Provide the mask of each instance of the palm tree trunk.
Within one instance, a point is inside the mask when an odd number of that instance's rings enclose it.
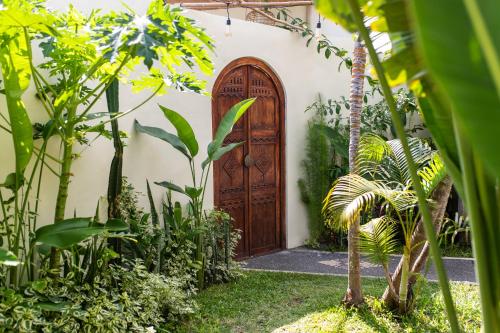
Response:
[[[410,270],[409,259],[410,255],[410,251],[405,245],[404,252],[401,259],[402,263],[401,276],[401,282],[399,286],[399,311],[401,314],[406,313],[407,306],[408,284]]]
[[[415,273],[419,273],[425,265],[429,254],[429,248],[426,239],[424,226],[420,220],[412,236],[411,244],[420,244],[414,247],[410,255],[409,266],[411,269],[411,275],[408,282],[408,293],[411,293],[411,287],[415,281]],[[437,232],[440,228],[444,215],[452,186],[452,179],[447,175],[435,189],[431,195],[431,199],[434,203],[431,207],[431,213],[433,222]],[[390,308],[398,308],[398,301],[392,296],[389,288],[386,288],[381,300]],[[401,281],[402,268],[404,263],[402,257],[392,277],[393,285],[399,285]]]
[[[366,52],[364,46],[359,38],[355,41],[350,92],[350,131],[349,154],[349,167],[351,173],[356,173],[355,161],[359,146],[360,134],[361,114],[363,103],[363,86],[365,77],[366,57]],[[358,219],[349,227],[348,234],[348,260],[349,264],[348,271],[348,288],[343,301],[348,305],[358,305],[363,303],[363,298],[361,284],[360,257],[359,246],[359,235],[360,223]]]

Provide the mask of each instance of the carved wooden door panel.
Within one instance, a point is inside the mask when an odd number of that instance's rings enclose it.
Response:
[[[277,89],[270,75],[261,68],[248,64],[243,64],[221,74],[220,82],[215,87],[213,94],[213,121],[215,130],[223,115],[233,105],[246,98],[256,97],[256,101],[235,126],[224,143],[240,142],[244,140],[244,144],[223,157],[214,164],[214,185],[216,206],[228,212],[235,220],[234,226],[241,231],[241,239],[237,248],[237,257],[242,258],[275,250],[281,247],[282,243],[281,203],[282,199],[281,168],[282,151],[280,130],[282,118],[280,100]]]

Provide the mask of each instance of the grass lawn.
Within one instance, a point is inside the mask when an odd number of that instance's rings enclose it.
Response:
[[[449,328],[437,284],[424,282],[421,285],[421,293],[415,310],[412,315],[399,317],[383,309],[377,298],[384,292],[385,282],[380,279],[363,279],[363,286],[367,304],[360,308],[347,310],[339,304],[346,287],[347,278],[341,277],[286,273],[254,272],[246,272],[244,277],[233,283],[211,287],[197,296],[197,300],[200,306],[200,312],[180,329],[179,332],[333,332],[447,332]],[[457,303],[461,325],[465,332],[479,331],[480,319],[478,288],[474,285],[453,283],[453,292]]]

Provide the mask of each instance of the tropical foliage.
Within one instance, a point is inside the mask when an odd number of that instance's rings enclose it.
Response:
[[[496,16],[498,3],[491,1],[466,0],[462,2],[442,2],[430,4],[426,1],[372,1],[342,0],[338,1],[318,0],[316,5],[324,15],[339,23],[348,31],[359,31],[367,47],[376,72],[389,105],[398,136],[402,140],[406,157],[411,158],[401,121],[397,116],[395,102],[391,97],[390,86],[407,82],[418,98],[427,126],[437,146],[457,189],[465,200],[470,219],[472,238],[480,287],[484,331],[495,332],[500,331],[499,290],[500,272],[499,268],[500,248],[497,237],[499,233],[498,214],[498,194],[497,185],[500,174],[500,156],[491,152],[500,115],[496,110],[500,108],[499,42]],[[439,247],[433,231],[431,217],[425,201],[424,188],[415,185],[434,261],[438,272],[452,331],[457,333],[460,329],[439,252]],[[368,29],[388,33],[391,40],[392,49],[384,63],[379,59]],[[410,174],[414,182],[418,179],[416,166],[410,161]],[[368,17],[370,24],[369,29],[364,23]]]
[[[318,242],[326,242],[335,247],[344,248],[345,236],[342,230],[333,231],[323,228],[324,223],[321,212],[323,201],[332,183],[340,177],[346,175],[349,171],[348,160],[349,132],[349,117],[345,116],[351,108],[349,101],[345,96],[335,99],[323,100],[320,95],[317,100],[306,108],[306,112],[313,113],[308,125],[306,140],[305,158],[302,163],[304,177],[298,183],[302,199],[308,211],[308,221],[311,234],[307,244],[314,247],[319,246]],[[383,139],[392,138],[394,133],[389,110],[384,98],[380,99],[381,95],[380,87],[377,81],[367,78],[371,89],[364,91],[360,122],[360,134],[375,134]],[[424,128],[417,116],[417,107],[415,98],[411,92],[401,88],[393,96],[398,102],[398,111],[402,119],[404,119],[406,132],[410,135],[416,134]]]
[[[212,48],[212,42],[203,31],[182,15],[180,10],[164,7],[161,1],[153,1],[144,16],[131,11],[102,14],[93,11],[90,15],[82,14],[72,7],[66,12],[48,11],[41,2],[17,1],[4,1],[0,13],[2,38],[1,63],[8,114],[6,118],[2,113],[3,129],[11,134],[15,153],[15,171],[8,176],[2,185],[7,191],[0,193],[2,209],[2,226],[10,250],[15,257],[31,258],[35,241],[32,237],[37,227],[38,205],[44,172],[51,172],[59,178],[59,184],[54,215],[56,223],[64,221],[73,161],[77,155],[74,150],[76,143],[90,144],[88,135],[95,132],[99,135],[106,135],[103,117],[110,115],[114,118],[120,117],[138,108],[157,93],[163,93],[169,86],[182,90],[201,91],[204,85],[189,72],[180,72],[176,69],[182,62],[208,73],[213,67],[206,52]],[[152,95],[135,107],[122,113],[92,112],[95,105],[100,98],[117,79],[132,86],[134,90],[153,89]],[[23,92],[30,83],[34,84],[41,108],[49,120],[44,124],[38,124],[35,134],[22,99]],[[16,285],[28,275],[28,279],[33,279],[35,274],[31,260],[23,260],[25,267],[10,266],[10,283]],[[47,152],[49,139],[54,136],[59,137],[62,148],[58,157]],[[61,252],[53,246],[50,259],[52,274],[57,274]],[[32,45],[39,45],[42,50],[43,60],[41,64],[34,63]],[[140,69],[142,64],[148,72],[136,78],[128,78],[133,69]],[[30,206],[29,198],[32,191],[37,198],[34,204]],[[40,144],[34,145],[34,138],[41,140]],[[29,173],[24,175],[29,165]],[[87,237],[93,233],[89,229]]]
[[[310,237],[308,240],[308,245],[318,247],[320,241],[324,241],[325,235],[324,220],[321,212],[322,202],[329,189],[331,183],[336,177],[334,176],[336,164],[333,145],[326,135],[327,125],[322,114],[317,114],[309,121],[306,142],[306,146],[305,150],[306,158],[302,162],[304,176],[298,182],[301,198],[307,209]]]
[[[211,166],[213,162],[218,160],[225,154],[244,143],[242,142],[231,143],[224,146],[224,140],[230,133],[234,125],[245,113],[256,99],[248,99],[240,102],[231,107],[221,120],[216,132],[213,140],[207,147],[207,157],[201,164],[201,176],[197,181],[197,171],[195,165],[195,158],[199,151],[199,145],[192,128],[189,124],[179,113],[162,106],[160,108],[165,116],[176,129],[177,136],[157,127],[143,126],[136,120],[135,127],[139,132],[144,133],[164,141],[168,143],[188,159],[192,180],[192,186],[187,185],[182,187],[169,181],[155,182],[156,184],[169,190],[183,194],[189,199],[189,207],[197,229],[203,228],[204,212],[204,202],[206,186]],[[198,288],[203,288],[205,278],[204,275],[204,269],[206,262],[203,252],[205,241],[203,234],[199,233],[196,237],[196,260],[202,266],[198,271]]]
[[[99,332],[149,332],[158,329],[170,330],[178,321],[197,309],[191,298],[196,289],[196,275],[201,276],[207,284],[226,282],[238,276],[237,266],[232,259],[239,236],[231,227],[231,218],[225,212],[205,210],[203,203],[204,191],[211,163],[238,145],[223,146],[223,142],[235,123],[251,104],[252,100],[241,103],[228,112],[208,149],[208,157],[202,165],[203,175],[199,183],[193,177],[194,187],[185,187],[182,191],[193,199],[187,209],[172,200],[172,189],[168,186],[160,214],[156,209],[150,188],[147,184],[150,213],[145,213],[138,205],[138,196],[122,176],[124,133],[119,130],[117,119],[139,108],[156,95],[165,93],[168,88],[204,94],[204,82],[194,77],[193,69],[209,75],[213,68],[207,53],[213,49],[212,40],[190,19],[183,16],[181,8],[166,7],[162,1],[152,1],[144,15],[127,8],[122,12],[82,14],[72,6],[65,12],[47,10],[43,1],[11,0],[0,4],[0,63],[7,109],[0,114],[0,129],[10,136],[14,153],[14,169],[0,186],[0,332],[94,331]],[[110,168],[107,198],[99,198],[94,217],[66,216],[66,205],[72,176],[72,162],[81,155],[77,148],[90,145],[101,136],[112,139],[115,152]],[[194,159],[198,151],[198,144],[189,124],[177,112],[163,108],[164,114],[177,129],[177,135],[166,133],[167,140],[189,157],[195,178]],[[54,221],[39,221],[39,202],[46,193],[44,181],[47,171],[56,176],[58,183]],[[129,110],[119,110],[119,83],[131,86],[133,91],[152,90],[151,94]],[[30,117],[36,110],[26,110],[23,93],[31,83],[36,94],[44,122],[32,124]],[[106,94],[108,112],[95,112],[96,106]],[[60,151],[49,150],[49,141],[59,143]]]
[[[47,278],[30,283],[18,291],[4,287],[0,288],[0,332],[98,332],[102,333],[113,332],[149,332],[148,328],[169,327],[179,322],[197,309],[196,304],[182,288],[185,283],[181,278],[169,278],[148,272],[141,262],[130,263],[130,270],[117,266],[103,267],[99,279],[89,284],[81,284],[69,276],[57,282]]]
[[[409,275],[411,271],[410,262],[410,255],[416,247],[422,245],[414,242],[414,234],[419,221],[419,215],[414,208],[417,202],[413,189],[413,184],[408,173],[408,164],[399,140],[386,141],[376,135],[366,135],[361,138],[359,150],[356,161],[358,174],[350,174],[339,179],[331,189],[325,201],[325,214],[328,222],[332,227],[346,229],[357,220],[368,221],[362,226],[360,248],[369,254],[369,258],[383,266],[391,295],[399,304],[399,311],[403,313],[410,309],[407,300]],[[426,195],[429,196],[434,189],[446,176],[446,172],[438,157],[427,144],[420,139],[411,138],[409,142],[413,160],[418,162],[419,170],[425,170]],[[399,285],[395,286],[388,267],[389,261],[389,255],[396,252],[398,241],[397,224],[402,231],[403,241],[402,271]],[[434,167],[431,172],[429,165]]]

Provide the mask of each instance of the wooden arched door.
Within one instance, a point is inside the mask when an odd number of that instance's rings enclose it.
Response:
[[[228,212],[235,219],[234,226],[241,231],[241,239],[237,248],[237,258],[243,258],[276,250],[285,246],[285,219],[284,215],[285,201],[285,162],[284,157],[285,139],[285,117],[284,91],[278,78],[269,66],[256,58],[240,58],[230,63],[220,74],[214,86],[212,111],[213,129],[217,128],[221,118],[231,106],[246,98],[256,97],[256,101],[234,127],[224,143],[244,142],[244,144],[226,155],[214,164],[214,197],[216,206]]]

